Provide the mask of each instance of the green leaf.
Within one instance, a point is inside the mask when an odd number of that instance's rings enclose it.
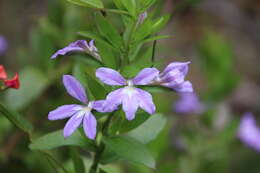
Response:
[[[113,0],[114,3],[117,8],[121,9],[125,8],[124,7],[121,0]]]
[[[75,173],[85,173],[85,168],[83,160],[80,155],[78,149],[75,147],[70,147],[71,152],[69,153],[71,153],[71,157],[73,162]]]
[[[135,119],[130,121],[129,121],[125,119],[123,121],[120,126],[120,130],[119,128],[120,133],[124,133],[136,128],[137,127],[143,123],[149,118],[152,116],[145,112],[140,112],[139,114],[139,111],[136,115]]]
[[[48,78],[46,74],[44,75],[42,72],[35,68],[29,67],[28,67],[19,73],[20,75],[20,80],[21,86],[19,90],[8,90],[6,96],[5,101],[6,99],[6,104],[12,109],[19,110],[31,104],[35,99],[39,97],[49,84]]]
[[[167,14],[163,16],[158,19],[154,22],[153,22],[151,30],[152,30],[152,33],[154,33],[158,32],[166,25],[170,18],[170,16],[171,15]]]
[[[99,169],[99,173],[108,173],[102,169]]]
[[[155,0],[143,0],[141,1],[142,7],[142,11],[146,10],[147,9],[157,1]]]
[[[43,136],[33,140],[31,144],[29,146],[31,150],[48,150],[64,146],[77,146],[81,147],[90,151],[94,151],[95,150],[95,146],[93,142],[94,141],[91,141],[84,136],[81,135],[79,131],[75,131],[71,136],[65,139],[63,136],[63,131],[61,130],[57,130],[59,131],[52,132],[47,134]]]
[[[13,112],[10,110],[9,110],[1,104],[0,105],[0,113],[3,117],[4,116],[15,125],[20,129],[30,134],[31,133],[33,128],[32,124],[19,114],[15,112]]]
[[[136,2],[135,0],[124,0],[122,1],[121,1],[124,6],[129,12],[131,14],[136,17],[137,16],[136,9],[137,11],[136,7],[137,9],[136,5],[137,7]]]
[[[137,43],[147,37],[152,33],[152,27],[153,23],[152,23],[151,19],[147,18],[142,25],[140,25],[135,33],[134,38],[134,42]]]
[[[146,144],[155,139],[163,129],[166,123],[166,118],[163,116],[159,114],[155,114],[150,116],[152,117],[150,118],[137,128],[129,132],[127,135],[139,141],[144,144]]]
[[[104,136],[103,141],[110,150],[114,152],[124,160],[129,161],[135,163],[139,163],[151,168],[155,169],[155,161],[152,155],[150,154],[145,145],[129,137],[117,136],[115,137],[105,137]]]
[[[104,6],[101,0],[67,0],[68,2],[81,6],[92,8],[103,9],[104,7]]]
[[[119,48],[121,47],[123,42],[121,37],[119,33],[116,28],[112,24],[107,21],[107,19],[100,14],[99,13],[95,13],[97,14],[95,15],[98,29],[101,35],[107,39],[107,41],[111,43],[115,48]]]
[[[72,57],[74,59],[81,64],[88,65],[86,66],[91,66],[95,68],[103,67],[104,65],[104,64],[95,58],[89,55],[76,55]]]
[[[107,94],[105,88],[94,78],[90,75],[88,74],[90,73],[85,73],[85,75],[87,82],[88,87],[90,90],[92,94],[95,98],[96,100],[100,100],[105,98],[106,94]]]
[[[115,152],[110,149],[111,148],[106,147],[105,150],[102,155],[101,160],[100,159],[101,164],[105,164],[104,165],[115,161],[120,159],[120,155],[119,157]]]
[[[120,59],[119,61],[118,57],[119,59],[119,55],[115,55],[117,54],[112,50],[108,50],[110,49],[107,45],[102,42],[96,41],[96,45],[98,49],[100,55],[103,63],[105,64],[105,66],[116,69],[118,64],[119,64]]]

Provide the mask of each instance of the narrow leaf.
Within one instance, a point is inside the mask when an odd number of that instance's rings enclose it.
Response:
[[[112,24],[107,21],[107,19],[100,14],[96,14],[96,20],[98,29],[101,35],[107,39],[107,41],[111,43],[114,47],[119,48],[122,46],[122,39],[119,33],[116,28]]]
[[[167,14],[163,16],[158,19],[154,22],[153,21],[152,29],[152,33],[154,33],[158,32],[166,25],[170,18],[170,16],[171,15]]]
[[[115,68],[115,69],[117,68],[117,64],[119,64],[119,56],[115,54],[117,53],[113,51],[114,50],[107,51],[111,48],[102,42],[97,41],[96,44],[97,47],[99,51],[99,53],[102,59],[102,61],[105,65],[106,66],[111,68]]]
[[[66,0],[69,2],[77,5],[91,8],[95,8],[100,9],[104,8],[104,6],[101,0]]]
[[[136,1],[134,0],[123,0],[122,3],[124,6],[129,12],[131,14],[134,16],[138,15],[136,13]]]

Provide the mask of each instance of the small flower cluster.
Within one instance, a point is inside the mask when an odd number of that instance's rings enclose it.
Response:
[[[5,84],[4,85],[2,89],[12,88],[17,89],[19,89],[20,85],[19,77],[18,73],[15,74],[13,78],[9,79],[8,78],[7,74],[3,65],[0,65],[0,83],[1,81]]]
[[[102,67],[96,70],[96,77],[105,84],[112,86],[118,86],[120,87],[107,95],[105,100],[92,101],[88,101],[85,91],[81,84],[71,75],[63,75],[63,83],[68,93],[73,97],[81,101],[83,105],[66,105],[59,107],[53,111],[50,112],[48,116],[49,120],[53,120],[64,119],[70,117],[69,121],[66,124],[64,130],[64,136],[65,138],[71,135],[80,125],[83,121],[83,126],[86,136],[90,139],[94,139],[96,135],[96,130],[97,122],[94,115],[90,112],[93,110],[100,112],[112,112],[118,109],[121,104],[127,120],[134,120],[136,112],[139,107],[149,114],[154,114],[156,109],[152,96],[149,92],[139,88],[138,86],[151,85],[158,85],[170,88],[177,92],[193,92],[192,84],[188,81],[185,81],[185,77],[188,72],[188,64],[191,62],[172,62],[161,72],[155,68],[145,68],[138,73],[134,78],[126,79],[118,72],[114,69]],[[55,58],[59,55],[64,55],[70,52],[77,51],[84,51],[95,57],[100,57],[93,41],[88,44],[83,40],[79,40],[72,43],[68,46],[56,52],[51,58]]]

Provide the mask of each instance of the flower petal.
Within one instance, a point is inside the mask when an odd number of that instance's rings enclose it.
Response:
[[[192,82],[186,81],[180,84],[172,83],[163,83],[162,85],[166,87],[168,87],[176,91],[177,92],[183,93],[188,92],[193,92],[193,87],[191,83]]]
[[[256,122],[254,118],[252,113],[244,113],[246,114],[242,117],[240,125],[238,132],[238,136],[240,139],[242,141],[247,145],[257,150],[258,151],[260,151],[260,130],[258,126],[257,128]]]
[[[89,43],[89,51],[94,52],[98,52],[98,50],[95,45],[94,42],[94,40],[91,40]]]
[[[94,101],[90,102],[92,103],[92,108],[99,112],[104,112],[103,109],[104,109],[104,105],[106,102],[106,100],[97,100],[99,101]]]
[[[87,102],[87,97],[85,91],[85,90],[78,80],[72,76],[70,75],[63,75],[63,83],[68,93],[73,97],[86,104]]]
[[[56,56],[63,55],[64,55],[70,52],[76,51],[80,52],[85,51],[85,50],[88,46],[87,41],[83,40],[78,40],[74,42],[73,42],[64,48],[59,50],[54,54],[52,55],[51,59],[54,59],[58,57]]]
[[[158,70],[155,68],[143,68],[145,69],[141,70],[133,80],[133,83],[136,85],[146,85],[148,84],[159,75],[159,70]]]
[[[204,111],[205,107],[204,106],[200,101],[197,95],[193,92],[189,93],[181,93],[180,95],[180,99],[175,102],[174,106],[175,112],[182,114],[191,114],[195,113],[196,114],[200,114]]]
[[[82,121],[84,116],[84,112],[82,111],[80,111],[78,112],[69,119],[64,128],[63,133],[64,137],[66,138],[70,136],[80,125]]]
[[[105,83],[109,85],[118,85],[120,86],[125,85],[126,81],[120,74],[120,73],[112,69],[108,68],[101,67],[96,70],[96,77],[100,79],[103,83]]]
[[[161,75],[161,82],[166,83],[170,83],[172,85],[176,85],[180,84],[184,82],[185,76],[181,71],[177,69],[174,69],[172,70],[167,73],[163,75]]]
[[[87,137],[90,139],[94,140],[96,135],[96,130],[97,122],[95,116],[90,112],[89,112],[85,114],[83,121],[83,125],[84,131]]]
[[[3,65],[0,65],[0,80],[4,80],[7,79],[7,74]]]
[[[193,92],[193,87],[191,83],[192,82],[186,81],[184,82],[180,85],[175,85],[177,86],[173,87],[174,90],[178,92]]]
[[[112,110],[111,106],[112,105],[108,103],[108,105],[106,100],[99,100],[97,101],[92,101],[92,108],[97,111],[100,112],[104,112],[102,113],[107,112],[112,112],[117,109],[117,106],[114,106]]]
[[[188,64],[190,64],[190,62],[175,62],[171,63],[164,69],[163,74],[165,74],[175,69],[177,69],[182,72],[184,76],[186,76],[188,72]]]
[[[111,112],[117,109],[118,107],[122,102],[124,96],[123,92],[123,88],[121,88],[116,90],[112,92],[111,92],[107,95],[105,104],[104,105],[103,111],[106,112]]]
[[[138,108],[138,97],[137,92],[134,87],[133,90],[128,90],[128,87],[125,87],[123,93],[124,91],[124,94],[122,102],[122,107],[124,112],[125,112],[127,120],[133,120],[135,118],[135,114]]]
[[[141,89],[136,88],[136,89],[138,92],[138,98],[139,106],[148,113],[150,114],[154,114],[156,109],[156,108],[153,102],[152,95],[149,93]]]
[[[82,109],[82,106],[74,104],[70,105],[65,105],[61,106],[54,110],[50,112],[49,111],[48,118],[50,120],[56,120],[63,119],[67,118],[71,116],[81,109]]]
[[[20,87],[20,82],[18,73],[16,73],[14,77],[12,79],[4,80],[4,83],[6,87],[10,88],[19,89]]]

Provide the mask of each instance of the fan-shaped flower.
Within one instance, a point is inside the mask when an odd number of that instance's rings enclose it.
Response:
[[[238,136],[242,142],[243,142],[250,147],[260,152],[260,129],[256,124],[256,122],[252,113],[248,112],[249,113],[245,113],[241,120],[238,132]]]
[[[64,48],[57,51],[56,53],[52,55],[51,59],[55,59],[56,58],[60,55],[64,55],[71,52],[85,52],[89,54],[98,59],[100,59],[100,55],[98,54],[98,50],[94,44],[94,40],[92,40],[88,43],[84,40],[78,40],[76,41],[71,43],[67,46]]]
[[[104,107],[109,107],[112,109],[122,104],[123,111],[124,111],[128,120],[132,120],[135,118],[135,114],[138,108],[139,107],[146,111],[147,113],[152,114],[155,112],[155,106],[151,94],[141,89],[136,87],[136,85],[146,85],[150,84],[152,80],[158,76],[159,72],[156,68],[145,68],[141,71],[132,79],[127,80],[123,77],[116,71],[112,69],[108,68],[103,68],[103,67],[96,70],[96,77],[100,79],[103,83],[114,86],[125,86],[118,89],[108,94],[106,98],[106,103]]]
[[[74,104],[61,106],[54,110],[50,112],[49,111],[48,118],[50,120],[56,120],[68,118],[70,117],[64,128],[63,134],[65,138],[69,137],[81,124],[83,121],[83,125],[84,131],[86,135],[89,139],[94,139],[96,135],[96,130],[97,122],[95,116],[91,113],[92,109],[93,109],[100,112],[104,112],[103,109],[104,100],[96,101],[88,101],[87,96],[84,89],[78,80],[76,80],[73,76],[69,75],[64,75],[63,78],[63,83],[69,95],[70,95],[78,100],[84,104],[82,105]]]

